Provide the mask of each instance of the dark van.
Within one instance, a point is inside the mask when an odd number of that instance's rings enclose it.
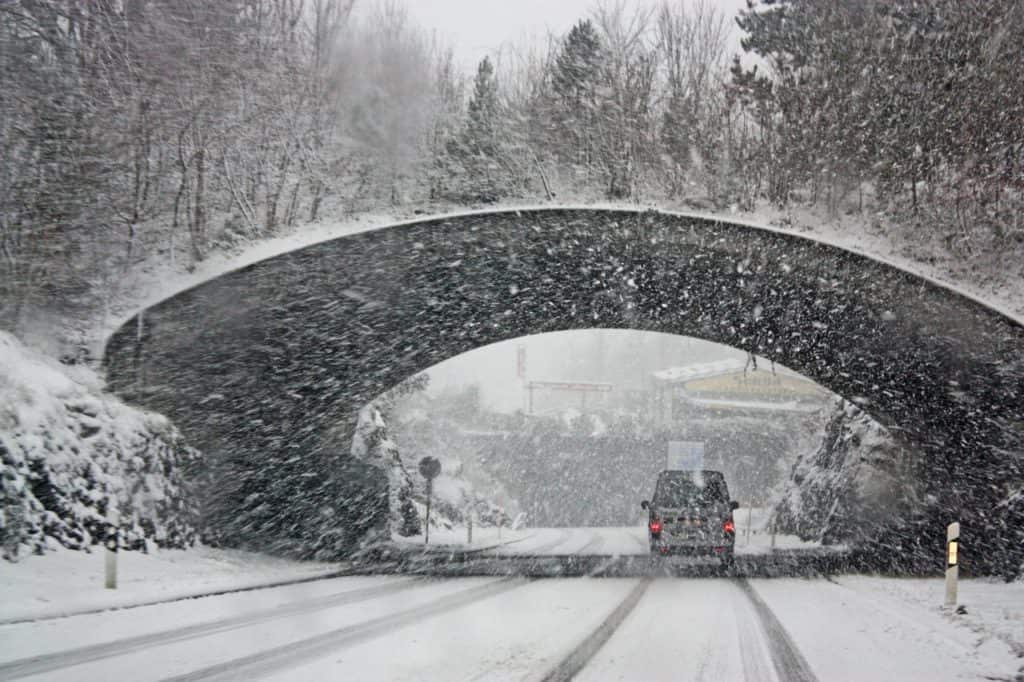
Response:
[[[649,512],[648,531],[651,555],[681,554],[718,557],[724,566],[732,566],[734,556],[735,530],[732,512],[740,505],[730,498],[724,475],[720,471],[706,470],[683,471],[667,470],[659,473],[652,501],[642,501],[641,506]]]

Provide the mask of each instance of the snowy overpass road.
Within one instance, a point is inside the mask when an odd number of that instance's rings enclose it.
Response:
[[[366,566],[380,572],[386,560],[392,572],[451,577],[522,575],[532,577],[706,577],[722,575],[719,562],[713,558],[692,561],[674,558],[652,562],[649,555],[647,534],[644,524],[627,527],[557,528],[532,528],[521,531],[506,531],[500,540],[494,528],[478,529],[473,544],[466,543],[466,530],[431,532],[431,545],[424,546],[422,537],[399,539],[393,553],[375,556],[376,563]],[[758,524],[748,535],[742,521],[748,517],[740,510],[737,516],[740,520],[736,545],[736,576],[785,577],[815,576],[838,572],[848,565],[850,555],[845,547],[826,547],[791,536],[779,535],[774,539]]]
[[[887,591],[861,579],[852,585],[821,579],[746,580],[735,578],[493,578],[419,579],[406,576],[353,576],[297,585],[0,628],[0,679],[69,680],[505,680],[883,680],[1009,679],[1013,658],[989,654],[969,631],[920,606],[894,604]]]

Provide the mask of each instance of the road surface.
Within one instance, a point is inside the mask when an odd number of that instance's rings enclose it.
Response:
[[[982,647],[974,634],[934,611],[889,598],[865,578],[851,586],[827,579],[774,579],[647,577],[524,578],[520,576],[441,579],[398,575],[348,577],[79,616],[0,626],[0,679],[9,680],[398,680],[763,680],[767,681],[1012,679],[1017,667],[1004,649]],[[614,544],[614,533],[581,531],[536,538],[533,551],[557,541],[581,551],[595,543]]]

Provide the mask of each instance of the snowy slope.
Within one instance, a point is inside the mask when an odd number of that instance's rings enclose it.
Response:
[[[64,367],[26,348],[10,334],[0,332],[0,540],[5,558],[12,559],[27,551],[41,552],[56,545],[81,550],[103,540],[114,522],[111,512],[118,513],[122,547],[139,549],[150,543],[165,547],[183,547],[194,543],[196,510],[184,482],[181,468],[198,458],[198,453],[186,445],[175,428],[162,416],[132,408],[100,390],[98,379],[86,369]]]

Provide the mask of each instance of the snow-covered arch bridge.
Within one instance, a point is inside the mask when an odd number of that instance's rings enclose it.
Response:
[[[647,211],[588,209],[536,209],[431,218],[326,241],[247,266],[161,302],[125,324],[108,342],[105,359],[110,386],[128,399],[169,416],[226,474],[220,484],[224,500],[248,513],[221,519],[226,532],[244,540],[249,534],[266,533],[299,538],[310,531],[309,514],[358,514],[368,475],[343,452],[324,447],[324,430],[338,423],[351,430],[358,407],[404,379],[443,360],[487,344],[531,334],[568,329],[627,328],[699,337],[767,356],[851,400],[927,455],[934,487],[952,516],[990,520],[1012,476],[1020,476],[1024,413],[1024,328],[1017,322],[958,293],[890,265],[796,235],[708,219]]]

